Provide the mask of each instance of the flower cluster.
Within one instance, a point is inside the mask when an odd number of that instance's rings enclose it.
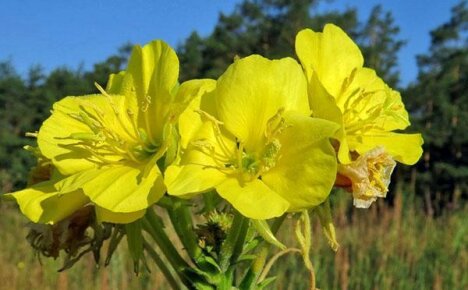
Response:
[[[98,85],[99,94],[67,97],[54,104],[52,114],[35,134],[39,147],[32,149],[38,157],[38,166],[33,170],[30,187],[4,196],[16,201],[24,215],[37,224],[57,224],[85,208],[93,208],[98,223],[129,224],[141,219],[149,207],[168,196],[189,199],[206,192],[215,192],[241,215],[252,220],[265,220],[316,207],[325,202],[334,186],[344,187],[353,193],[355,207],[368,207],[378,197],[385,197],[395,162],[414,164],[422,154],[420,134],[405,134],[394,131],[405,129],[410,123],[399,93],[387,86],[374,70],[363,66],[363,56],[354,42],[338,27],[328,24],[321,33],[306,29],[298,33],[295,46],[299,62],[290,57],[274,60],[258,55],[237,58],[217,80],[199,79],[178,83],[179,62],[175,51],[162,41],[154,41],[142,47],[136,46],[133,50],[126,70],[110,76],[105,90]]]

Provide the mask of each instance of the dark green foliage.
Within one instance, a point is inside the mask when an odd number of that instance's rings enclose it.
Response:
[[[427,208],[430,212],[437,211],[440,207],[448,205],[456,206],[462,194],[466,195],[468,191],[468,121],[468,16],[467,1],[462,1],[453,8],[451,19],[431,32],[432,41],[429,54],[418,56],[418,62],[420,69],[417,83],[409,88],[406,95],[410,96],[407,100],[413,112],[414,129],[423,132],[425,141],[424,150],[424,157],[418,165],[418,192],[426,196]]]
[[[369,17],[358,35],[358,41],[365,56],[365,65],[376,70],[379,76],[383,78],[387,82],[389,86],[394,87],[398,84],[399,79],[398,62],[398,52],[405,43],[406,42],[397,38],[400,30],[398,26],[394,24],[394,19],[391,13],[383,11],[382,6],[378,5],[373,8]]]
[[[24,138],[24,132],[31,129],[31,125],[37,122],[37,116],[32,112],[38,105],[28,96],[36,93],[36,83],[40,81],[42,77],[39,68],[31,70],[30,76],[32,76],[28,86],[27,82],[23,81],[15,71],[10,62],[0,63],[0,130],[0,190],[5,192],[10,191],[18,186],[24,185],[28,169],[32,161],[28,153],[18,149],[31,142]]]
[[[398,81],[397,55],[404,42],[398,39],[399,28],[394,24],[394,20],[390,12],[385,12],[380,5],[373,9],[369,18],[364,24],[359,23],[356,9],[350,8],[343,11],[329,11],[318,13],[317,5],[322,1],[316,0],[243,0],[230,15],[220,14],[218,22],[211,34],[205,38],[201,37],[195,32],[179,47],[178,51],[183,69],[181,73],[183,80],[194,78],[206,77],[215,78],[219,77],[236,56],[242,57],[252,54],[260,54],[269,58],[295,57],[294,45],[296,33],[304,28],[311,28],[320,32],[326,23],[334,23],[344,29],[352,38],[357,40],[361,47],[365,56],[367,66],[374,68],[391,85],[396,85]]]
[[[179,49],[181,64],[185,69],[181,72],[183,80],[195,77],[205,77],[218,78],[236,56],[242,57],[252,54],[260,54],[272,58],[276,58],[294,55],[294,43],[296,32],[305,27],[312,27],[316,19],[312,19],[309,12],[319,2],[315,0],[296,0],[292,1],[276,0],[247,0],[238,4],[234,12],[229,15],[220,14],[218,21],[211,35],[203,39],[194,32]]]

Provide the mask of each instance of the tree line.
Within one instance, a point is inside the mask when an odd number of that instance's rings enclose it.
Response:
[[[373,68],[391,86],[400,90],[411,116],[411,131],[422,132],[425,140],[423,156],[418,164],[411,168],[399,167],[394,183],[403,186],[404,190],[413,192],[424,200],[426,210],[431,214],[440,212],[442,208],[456,207],[468,197],[468,75],[468,17],[467,0],[462,0],[452,8],[450,19],[430,32],[431,44],[429,51],[417,57],[419,72],[417,81],[405,87],[399,87],[400,74],[397,54],[406,41],[399,36],[400,28],[396,25],[392,14],[381,6],[376,6],[362,20],[356,8],[348,8],[343,11],[319,11],[318,5],[325,0],[242,0],[231,14],[221,13],[212,33],[204,37],[194,32],[177,47],[181,65],[181,80],[206,77],[217,78],[236,57],[258,53],[270,58],[294,56],[294,39],[297,32],[306,27],[319,31],[327,23],[332,22],[343,28],[359,45],[364,55],[366,66]],[[65,96],[96,93],[95,82],[105,86],[109,74],[122,70],[125,66],[131,50],[131,44],[125,44],[116,53],[100,63],[95,64],[91,70],[58,68],[46,74],[40,66],[32,66],[26,76],[19,75],[10,61],[0,61],[0,193],[7,192],[23,187],[34,158],[20,147],[34,144],[34,140],[25,136],[25,132],[34,132],[50,114],[51,104]]]

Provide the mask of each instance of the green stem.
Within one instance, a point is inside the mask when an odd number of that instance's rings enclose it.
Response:
[[[300,219],[297,221],[295,231],[296,237],[301,247],[304,263],[310,274],[310,290],[316,290],[315,270],[313,266],[312,262],[310,258],[311,243],[311,227],[310,218],[307,210],[303,210]],[[303,231],[301,231],[301,225]]]
[[[237,212],[236,212],[230,229],[225,241],[223,242],[220,253],[220,266],[224,273],[226,272],[231,264],[234,262],[241,253],[243,245],[249,224],[247,219]]]
[[[189,207],[182,200],[175,199],[170,208],[167,208],[168,215],[178,236],[184,247],[187,251],[190,257],[195,264],[198,257],[202,256],[202,252],[197,242],[197,237],[194,230],[193,225],[192,216]]]
[[[250,224],[250,222],[248,218],[242,217],[242,222],[236,242],[234,246],[233,252],[231,257],[230,262],[231,265],[236,263],[243,250],[246,237]]]
[[[258,251],[256,259],[253,262],[250,268],[243,279],[241,283],[239,288],[242,289],[249,290],[254,288],[254,287],[257,283],[258,278],[264,267],[266,259],[268,255],[268,252],[269,246],[261,246],[259,250]]]
[[[258,279],[258,281],[259,283],[263,281],[266,277],[276,261],[281,257],[286,254],[291,253],[302,253],[300,249],[294,248],[288,248],[286,249],[281,251],[274,255],[268,262],[264,267],[262,272]]]
[[[170,285],[172,289],[176,290],[180,289],[180,287],[172,273],[165,263],[159,256],[149,243],[146,241],[144,241],[144,247],[154,261],[165,277]]]
[[[149,234],[156,243],[166,257],[169,263],[170,263],[181,280],[189,289],[193,288],[193,284],[188,277],[184,274],[186,269],[190,268],[186,261],[182,258],[173,244],[167,236],[163,228],[162,223],[159,218],[150,207],[147,211],[147,213],[143,219],[143,227]]]
[[[240,285],[240,289],[253,289],[259,279],[260,274],[263,272],[265,263],[267,258],[269,249],[271,244],[266,242],[262,240],[257,247],[258,247],[257,257],[252,264],[252,265],[246,274]],[[283,223],[287,215],[283,215],[283,216],[276,218],[272,223],[270,227],[272,233],[276,234]]]

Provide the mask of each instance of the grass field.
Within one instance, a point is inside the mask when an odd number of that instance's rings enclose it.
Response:
[[[436,218],[427,217],[416,201],[396,196],[394,207],[388,207],[382,203],[373,205],[370,210],[359,210],[348,207],[351,201],[344,193],[337,193],[333,205],[338,238],[341,246],[336,254],[330,250],[320,231],[318,224],[314,222],[314,247],[312,258],[316,269],[317,285],[322,290],[344,289],[342,290],[429,290],[459,290],[468,289],[468,210],[467,205],[460,205],[457,210]],[[48,289],[73,290],[112,289],[167,289],[163,278],[155,267],[151,267],[151,273],[144,273],[136,277],[133,272],[130,260],[123,243],[108,267],[97,269],[91,256],[87,256],[70,270],[60,273],[56,272],[61,262],[42,258],[42,266],[25,240],[27,221],[9,204],[0,204],[1,215],[0,224],[0,290],[31,289],[37,290]],[[298,255],[293,255],[280,258],[278,265],[272,269],[272,273],[277,273],[278,277],[275,289],[307,289],[307,274]],[[291,222],[287,220],[280,234],[282,240],[289,244],[294,244],[293,237],[286,230]]]

